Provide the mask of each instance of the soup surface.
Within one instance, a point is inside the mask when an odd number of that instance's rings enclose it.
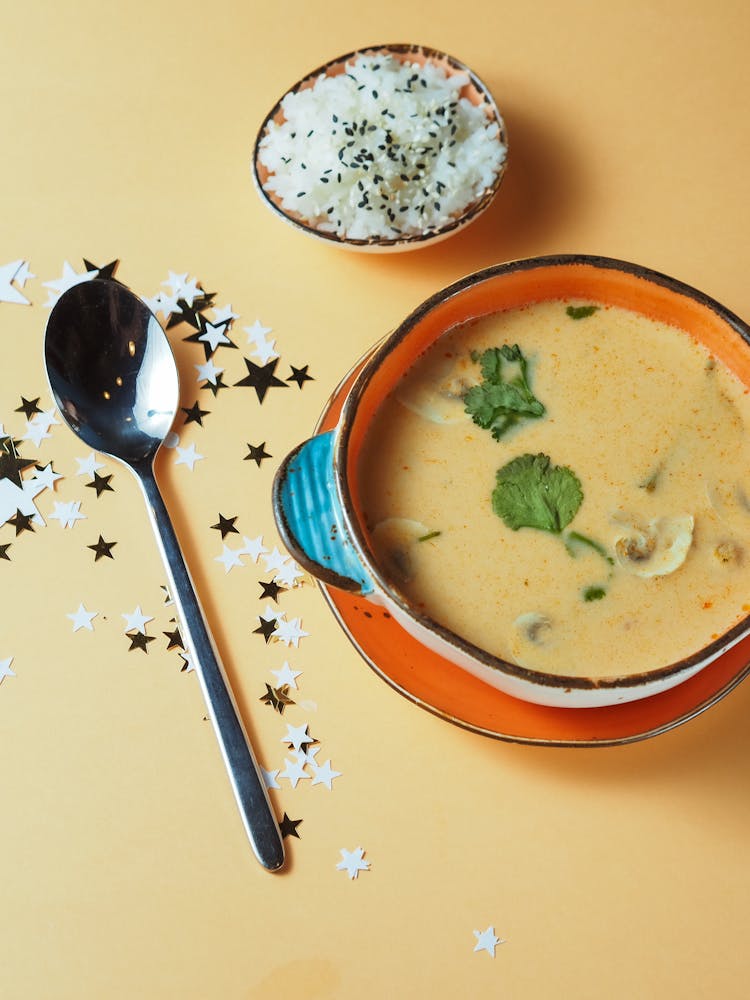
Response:
[[[412,606],[484,650],[523,666],[560,675],[614,677],[665,666],[706,646],[750,612],[750,393],[737,377],[683,331],[614,306],[550,301],[496,314],[450,330],[406,373],[376,415],[361,454],[360,487],[371,544],[378,563]]]

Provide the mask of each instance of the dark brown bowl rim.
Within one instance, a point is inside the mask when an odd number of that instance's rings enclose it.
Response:
[[[486,84],[464,63],[447,53],[431,47],[410,43],[390,43],[359,48],[330,60],[307,74],[285,92],[264,118],[255,138],[252,159],[252,174],[255,186],[264,203],[283,220],[307,234],[340,246],[373,250],[416,246],[443,238],[466,226],[487,208],[497,193],[505,173],[508,157],[508,141],[506,125],[495,100]],[[466,74],[477,91],[482,94],[499,127],[501,140],[506,148],[506,156],[491,184],[477,200],[472,202],[464,212],[439,227],[397,237],[354,239],[322,231],[302,219],[286,212],[277,204],[265,189],[258,173],[259,150],[269,123],[280,112],[282,102],[288,94],[297,92],[305,83],[328,72],[330,68],[346,62],[357,56],[389,52],[404,55],[412,53],[423,55],[427,59],[439,60],[447,63],[455,70]]]
[[[346,474],[348,445],[359,402],[372,374],[380,365],[385,356],[407,337],[418,322],[434,308],[472,286],[510,272],[558,266],[584,265],[599,269],[619,270],[692,299],[712,311],[750,347],[750,327],[735,314],[706,294],[685,283],[645,266],[599,255],[575,254],[559,254],[521,259],[494,265],[468,275],[434,294],[417,307],[371,355],[360,372],[345,401],[338,426],[334,454],[335,479],[348,529],[360,557],[377,586],[402,612],[464,656],[469,656],[488,668],[538,686],[567,690],[630,689],[664,681],[707,663],[750,631],[750,614],[702,649],[666,666],[633,674],[600,678],[549,674],[521,666],[493,655],[463,638],[414,608],[388,581],[380,571],[357,517]]]

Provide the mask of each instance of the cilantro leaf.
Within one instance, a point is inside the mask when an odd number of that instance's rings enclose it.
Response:
[[[549,457],[541,453],[535,455],[527,453],[512,460],[499,470],[496,476],[497,482],[492,494],[492,509],[513,531],[525,526],[559,534],[572,520],[584,499],[580,481],[570,468],[553,465]]]
[[[598,311],[599,307],[595,305],[587,305],[583,306],[567,306],[566,313],[571,319],[578,320],[589,317]]]
[[[589,602],[600,600],[606,596],[606,588],[599,586],[591,585],[586,588],[583,593],[583,597],[584,601]]]
[[[464,397],[465,409],[477,425],[492,432],[494,438],[498,440],[510,428],[525,418],[537,418],[545,414],[545,407],[534,395],[529,383],[527,360],[517,345],[486,349],[481,355],[471,355],[480,365],[482,382],[468,390]],[[504,361],[517,366],[517,372],[508,379],[505,374]]]

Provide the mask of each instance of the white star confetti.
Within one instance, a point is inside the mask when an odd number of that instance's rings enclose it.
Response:
[[[0,266],[0,301],[11,303],[30,305],[30,302],[18,290],[13,283],[20,284],[22,288],[26,278],[19,277],[23,274],[25,265],[23,260],[18,260],[13,262]]]
[[[308,732],[308,728],[309,724],[295,727],[287,723],[287,734],[281,738],[280,742],[291,744],[296,751],[300,751],[302,746],[313,742]]]
[[[33,478],[23,481],[20,488],[8,478],[0,479],[0,524],[4,524],[19,511],[26,516],[31,516],[36,523],[45,524],[34,503],[34,498],[45,489],[45,484]]]
[[[176,298],[184,300],[190,308],[193,305],[195,298],[199,297],[202,293],[198,283],[194,278],[189,278],[187,273],[178,275],[173,272],[169,271],[168,279],[161,284],[167,286]]]
[[[73,623],[73,633],[83,629],[90,631],[94,630],[92,622],[94,618],[98,615],[98,611],[88,611],[85,607],[83,603],[80,603],[77,611],[66,615]]]
[[[279,769],[271,770],[272,771],[267,770],[261,766],[260,768],[265,784],[268,789],[279,789],[282,787],[276,779],[279,774]]]
[[[273,577],[274,581],[288,588],[296,587],[299,581],[304,577],[304,573],[296,563],[289,561],[283,565]]]
[[[29,441],[33,443],[35,447],[39,447],[43,440],[51,438],[48,425],[31,420],[27,422],[25,433],[21,436],[20,440],[25,441]]]
[[[257,344],[258,342],[265,341],[267,334],[272,332],[272,328],[263,326],[257,318],[252,326],[243,328],[247,335],[247,344]]]
[[[50,519],[58,520],[62,528],[67,528],[74,527],[78,520],[86,519],[86,515],[80,512],[81,501],[73,501],[68,503],[54,502],[54,510],[49,516]]]
[[[315,758],[320,750],[320,744],[309,744],[298,750],[292,750],[291,753],[295,761],[296,761],[302,764],[316,764]]]
[[[145,627],[147,623],[154,620],[152,616],[144,615],[139,604],[132,613],[121,613],[121,617],[125,618],[126,624],[123,630],[126,632],[134,630],[146,635],[146,629]]]
[[[151,298],[144,298],[143,300],[153,314],[160,312],[167,318],[171,315],[181,312],[178,302],[178,295],[169,295],[165,292],[159,291],[156,295]]]
[[[206,328],[205,332],[198,336],[198,340],[208,344],[212,351],[215,351],[219,345],[232,343],[226,335],[224,326],[219,326],[206,323]]]
[[[275,351],[275,340],[272,339],[268,340],[256,341],[250,353],[259,359],[261,364],[265,365],[272,360],[279,357],[279,353]]]
[[[292,761],[284,758],[285,769],[279,773],[279,777],[289,780],[294,789],[300,780],[309,779],[310,775],[305,770],[305,765],[298,760]]]
[[[322,766],[313,761],[309,762],[312,769],[312,777],[311,786],[323,783],[328,790],[332,790],[332,783],[335,778],[341,776],[341,772],[338,772],[332,769],[330,758]]]
[[[277,639],[288,646],[291,645],[296,649],[299,644],[299,639],[311,635],[300,627],[301,618],[295,618],[290,621],[281,619],[277,619],[277,625],[276,630],[272,633],[272,637]]]
[[[474,930],[473,932],[476,939],[476,943],[473,952],[486,951],[491,957],[495,958],[495,949],[498,945],[506,942],[499,938],[495,935],[494,926],[489,926],[486,930],[482,931]]]
[[[220,323],[231,324],[234,320],[239,319],[239,314],[234,313],[231,304],[228,304],[221,308],[213,307],[214,319],[214,323],[218,324]]]
[[[198,382],[207,381],[216,386],[218,377],[225,369],[217,367],[210,358],[203,364],[193,364],[198,373],[196,380]]]
[[[85,271],[81,273],[76,272],[66,260],[63,264],[63,272],[61,277],[57,279],[43,283],[43,286],[51,290],[48,295],[48,299],[44,306],[49,307],[53,306],[61,294],[77,284],[94,279],[99,274],[98,270]]]
[[[365,851],[361,847],[357,847],[353,852],[346,849],[340,849],[342,860],[337,863],[336,868],[338,870],[346,871],[350,879],[356,879],[360,871],[370,871],[370,862],[363,859]]]
[[[266,571],[278,571],[290,560],[289,556],[281,552],[277,546],[268,554],[263,554],[263,560],[265,564]]]
[[[180,448],[178,445],[175,450],[177,451],[178,457],[175,461],[175,465],[186,465],[192,472],[196,463],[205,457],[197,452],[195,445],[196,444],[192,443],[188,448]]]
[[[92,451],[87,458],[75,458],[78,466],[77,476],[89,476],[93,478],[95,472],[105,467],[103,463],[99,463],[96,458],[96,453]]]
[[[220,562],[224,566],[225,574],[230,572],[233,567],[244,567],[244,563],[241,558],[242,554],[242,550],[233,550],[224,543],[221,556],[215,557],[215,561]]]
[[[238,551],[244,555],[248,555],[252,558],[253,562],[257,564],[259,557],[269,551],[263,544],[262,535],[254,539],[243,536],[243,542],[242,546]]]
[[[36,470],[32,478],[29,480],[29,484],[39,484],[44,488],[48,488],[54,491],[56,481],[63,478],[60,474],[54,472],[52,468],[52,464],[48,463],[44,468]]]
[[[291,688],[297,690],[298,686],[296,682],[296,678],[301,675],[302,671],[293,671],[286,660],[280,670],[271,670],[277,679],[277,687],[287,685]]]
[[[11,663],[14,661],[12,656],[0,661],[0,685],[6,677],[14,677],[16,676],[15,672],[11,669]]]

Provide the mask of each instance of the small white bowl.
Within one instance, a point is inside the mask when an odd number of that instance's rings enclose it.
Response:
[[[508,143],[505,124],[498,108],[486,85],[464,64],[444,52],[419,45],[395,43],[362,48],[330,61],[307,75],[287,91],[266,116],[261,125],[255,141],[252,163],[252,173],[256,188],[263,202],[284,221],[305,234],[334,246],[365,252],[400,252],[434,244],[460,231],[481,215],[489,206],[497,193],[506,168]],[[284,209],[279,197],[264,186],[271,174],[260,161],[260,148],[271,121],[279,124],[284,121],[282,102],[287,95],[312,87],[321,75],[334,76],[344,73],[347,65],[360,55],[390,55],[400,62],[421,65],[430,63],[439,67],[448,75],[465,74],[469,81],[460,91],[461,96],[484,108],[488,121],[497,123],[499,131],[499,139],[506,149],[506,154],[490,186],[461,212],[440,226],[415,233],[393,237],[350,238],[321,230],[300,214]]]

